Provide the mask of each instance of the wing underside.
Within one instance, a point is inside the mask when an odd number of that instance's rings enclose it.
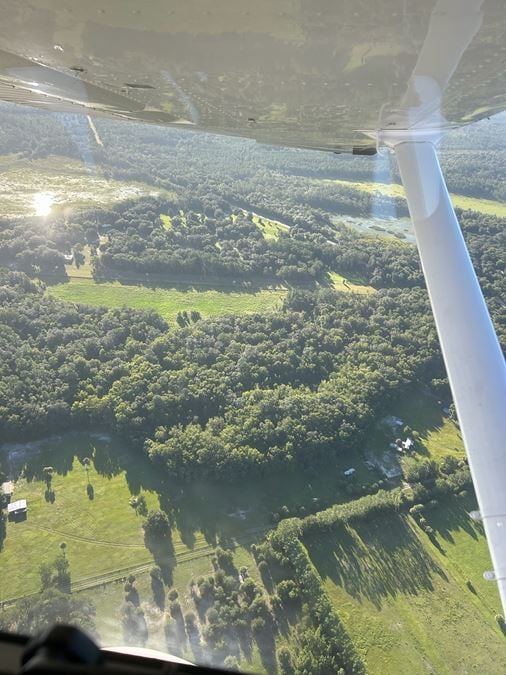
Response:
[[[79,112],[249,137],[265,142],[335,151],[373,152],[375,145],[362,131],[374,130],[399,109],[422,46],[434,8],[434,0],[372,0],[365,2],[322,0],[262,0],[253,4],[244,0],[208,2],[204,0],[138,2],[120,1],[76,3],[59,0],[3,0],[0,4],[0,98],[50,110]],[[482,25],[460,62],[442,100],[443,126],[461,125],[506,109],[506,95],[501,84],[506,52],[502,42],[504,23],[501,0],[487,0],[483,5]]]

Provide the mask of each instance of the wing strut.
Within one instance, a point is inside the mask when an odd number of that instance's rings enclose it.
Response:
[[[445,363],[469,460],[470,467],[494,568],[483,576],[497,581],[503,607],[506,614],[506,364],[454,211],[440,167],[432,140],[410,139],[408,130],[405,140],[398,140],[393,145],[405,191]]]

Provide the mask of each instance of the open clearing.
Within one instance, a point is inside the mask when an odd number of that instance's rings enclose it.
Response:
[[[481,573],[490,566],[485,539],[481,531],[471,523],[461,499],[454,497],[440,504],[432,520],[442,552],[437,552],[436,548],[409,517],[398,515],[380,518],[373,522],[344,527],[323,535],[308,538],[305,545],[345,626],[365,661],[369,672],[375,675],[436,673],[440,675],[471,672],[503,675],[506,669],[506,642],[493,617],[500,606],[497,589],[485,590]],[[465,582],[469,579],[476,590],[476,595],[468,589]]]
[[[261,231],[266,240],[277,240],[282,232],[288,232],[290,228],[288,225],[279,221],[270,219],[255,213],[252,213],[252,219],[255,224]]]
[[[181,487],[160,477],[156,469],[145,456],[134,453],[106,435],[77,432],[36,442],[3,446],[1,450],[11,478],[15,481],[14,496],[28,501],[28,517],[24,521],[8,523],[7,532],[0,555],[2,573],[0,583],[0,601],[39,591],[39,566],[41,562],[49,561],[58,555],[60,542],[65,540],[71,569],[73,590],[100,585],[128,574],[127,568],[143,568],[148,572],[156,559],[145,545],[142,527],[143,518],[129,504],[130,497],[141,493],[145,496],[148,510],[161,508],[169,512],[176,508],[171,547],[166,551],[165,562],[172,568],[176,567],[178,558],[188,564],[195,559],[208,556],[219,539],[230,543],[253,540],[268,528],[267,512],[257,511],[239,517],[231,505],[237,497],[232,494],[215,494],[202,488],[202,493],[183,494]],[[54,472],[51,487],[55,495],[54,502],[48,501],[42,471],[45,466],[53,466]],[[82,463],[84,457],[91,458],[91,466],[88,473]],[[93,498],[89,498],[87,492],[88,480],[93,489]],[[180,506],[188,503],[188,507],[179,512]]]
[[[433,459],[439,462],[447,455],[452,455],[463,459],[465,452],[462,437],[458,425],[443,413],[442,406],[433,396],[417,388],[413,388],[389,406],[388,415],[378,421],[367,437],[365,452],[369,460],[379,467],[383,466],[392,471],[392,476],[400,475],[403,456],[390,446],[399,436],[404,441],[408,435],[402,432],[407,425],[414,433],[415,451],[409,456],[419,461]],[[390,426],[385,420],[390,416],[402,422],[399,426]]]
[[[142,607],[145,613],[149,631],[147,647],[165,650],[164,613],[155,605],[149,572],[156,563],[163,569],[166,593],[172,587],[178,590],[183,611],[196,611],[189,592],[190,581],[213,573],[211,558],[217,545],[232,549],[236,568],[247,567],[249,575],[262,585],[257,568],[249,550],[251,543],[258,542],[270,527],[264,497],[253,485],[221,487],[194,483],[183,491],[180,483],[168,481],[142,454],[132,452],[119,441],[100,433],[75,432],[30,443],[0,446],[3,465],[13,480],[15,497],[28,499],[27,520],[7,523],[7,534],[0,552],[0,603],[39,592],[40,587],[39,566],[60,554],[59,544],[65,541],[72,579],[71,592],[94,602],[97,612],[96,621],[102,644],[115,645],[123,643],[120,612],[124,599],[124,579],[134,573]],[[148,509],[160,508],[168,512],[172,525],[171,541],[164,551],[152,552],[145,545],[142,527],[144,518],[129,505],[130,496],[144,494]],[[242,661],[242,669],[254,672],[267,672],[257,647],[253,642],[251,655]],[[54,472],[51,487],[55,495],[53,502],[47,500],[43,469],[52,465]],[[88,473],[81,461],[87,456],[92,460]],[[87,493],[87,484],[93,485],[92,499]],[[277,638],[278,645],[287,639],[287,635]],[[186,650],[187,658],[193,659],[192,651]]]
[[[48,292],[61,300],[97,306],[117,307],[126,305],[135,309],[154,310],[167,320],[174,320],[178,312],[195,310],[205,317],[220,314],[266,312],[279,306],[287,291],[283,289],[265,289],[254,292],[207,290],[199,291],[191,288],[185,291],[172,288],[149,287],[138,285],[124,285],[118,282],[95,283],[92,279],[71,278],[69,282],[47,287]]]
[[[165,650],[164,615],[154,604],[149,572],[156,561],[164,565],[168,575],[166,589],[173,585],[179,592],[183,611],[194,611],[188,589],[189,580],[211,572],[211,557],[216,544],[233,548],[236,567],[245,565],[257,581],[259,575],[248,546],[262,538],[271,526],[270,513],[285,503],[290,509],[330,503],[350,499],[339,490],[343,469],[356,464],[359,483],[379,479],[356,458],[342,456],[335,466],[310,480],[296,472],[285,472],[282,482],[275,475],[239,485],[219,486],[197,480],[184,487],[167,479],[143,456],[106,435],[78,432],[42,441],[0,447],[15,485],[15,497],[28,500],[28,516],[25,522],[9,523],[0,557],[0,601],[39,591],[39,564],[55,558],[64,540],[72,574],[72,591],[96,603],[98,628],[103,644],[118,644],[122,639],[119,614],[124,595],[123,580],[131,571],[137,578],[136,584],[149,629],[148,647]],[[469,520],[467,513],[473,506],[470,499],[450,498],[426,516],[438,536],[435,546],[408,516],[393,516],[305,541],[310,554],[347,629],[367,663],[371,673],[463,673],[468,671],[502,675],[505,643],[493,619],[500,606],[495,587],[481,579],[482,572],[491,566],[481,526]],[[419,432],[425,450],[437,458],[448,452],[461,452],[457,427],[440,414],[440,405],[432,398],[416,391],[391,409]],[[163,559],[156,558],[143,542],[142,519],[128,503],[131,495],[144,494],[149,508],[163,508],[172,521],[172,542]],[[54,504],[46,501],[42,467],[53,466]],[[255,646],[249,662],[243,661],[241,667],[252,672],[266,672]],[[81,460],[86,456],[92,460],[88,476]],[[86,490],[88,479],[93,487],[93,499],[89,499]],[[471,580],[477,594],[468,590],[466,581]]]
[[[336,272],[330,272],[329,275],[331,282],[335,290],[342,292],[352,292],[362,294],[369,294],[377,292],[372,286],[364,285],[352,281]]]
[[[86,250],[86,262],[77,269],[74,264],[65,266],[70,282],[47,286],[48,293],[64,301],[98,306],[117,307],[125,305],[136,309],[153,310],[169,321],[174,320],[179,312],[196,310],[204,317],[225,314],[262,313],[279,308],[288,291],[285,287],[259,289],[254,291],[227,289],[220,290],[211,288],[207,290],[199,289],[191,286],[183,287],[180,283],[177,288],[143,285],[123,284],[118,281],[96,282],[92,279],[88,253]],[[354,283],[333,272],[328,275],[333,286],[338,291],[365,294],[376,292],[372,287]]]
[[[0,208],[0,217],[15,217],[39,215],[43,216],[53,212],[65,212],[65,208],[86,208],[92,206],[104,206],[129,199],[152,195],[170,195],[166,191],[138,182],[118,181],[106,178],[100,167],[58,156],[50,156],[46,158],[32,161],[20,159],[13,155],[1,157],[0,164],[0,190],[2,197]]]
[[[500,217],[506,217],[506,203],[496,201],[482,198],[469,197],[463,195],[451,194],[451,199],[455,208],[459,208],[463,210],[470,210],[489,215],[494,215]],[[390,184],[367,182],[359,182],[336,179],[325,182],[330,182],[357,190],[372,194],[376,194],[389,197],[398,197],[405,198],[405,193],[403,187],[398,184]]]
[[[135,568],[135,573],[150,571],[154,557],[145,546],[142,528],[143,519],[128,503],[132,495],[144,494],[149,509],[163,508],[170,516],[173,524],[172,551],[166,552],[175,566],[173,572],[176,583],[178,576],[177,566],[184,563],[191,576],[193,564],[201,565],[200,559],[209,555],[216,544],[240,546],[261,537],[272,525],[270,514],[285,504],[292,510],[302,506],[308,511],[316,498],[318,504],[329,504],[339,498],[350,498],[337,490],[343,470],[350,465],[351,457],[343,456],[337,464],[310,480],[295,470],[285,471],[281,483],[279,475],[267,475],[261,480],[228,485],[199,480],[183,486],[179,481],[171,481],[154,466],[144,454],[130,449],[118,439],[100,433],[74,432],[22,444],[8,444],[0,447],[3,469],[14,482],[15,499],[28,499],[28,516],[26,521],[8,523],[7,534],[0,552],[0,601],[39,591],[39,563],[55,558],[59,551],[59,543],[65,540],[71,568],[73,589],[78,590],[114,581],[125,576],[127,567]],[[55,494],[54,504],[46,500],[43,467],[53,466],[52,490]],[[362,466],[359,479],[369,481],[377,479],[378,475]],[[85,456],[92,460],[88,474],[82,462]],[[93,486],[93,499],[88,499],[87,481]]]

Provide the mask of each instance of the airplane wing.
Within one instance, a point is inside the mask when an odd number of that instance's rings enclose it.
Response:
[[[193,128],[254,138],[258,141],[341,152],[374,153],[376,144],[361,131],[376,129],[404,104],[409,80],[425,39],[435,0],[214,0],[149,0],[114,0],[79,3],[66,0],[0,0],[0,99],[33,105],[48,110],[76,112]],[[484,0],[482,25],[462,58],[442,100],[443,126],[461,125],[506,109],[503,75],[506,56],[504,37],[505,18],[502,0]]]

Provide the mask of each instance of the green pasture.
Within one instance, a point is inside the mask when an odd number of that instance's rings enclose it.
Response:
[[[357,283],[343,276],[336,272],[330,272],[329,277],[335,290],[342,292],[352,292],[362,294],[369,294],[377,292],[372,286]]]
[[[459,498],[452,498],[450,504],[442,503],[434,516],[437,546],[444,552],[436,552],[434,546],[411,519],[400,515],[379,518],[372,522],[349,526],[309,538],[306,542],[310,556],[347,630],[366,663],[368,672],[374,675],[410,674],[421,675],[429,672],[445,675],[471,672],[503,675],[506,663],[506,642],[494,619],[494,613],[499,607],[497,592],[483,590],[479,578],[483,565],[488,569],[488,554],[483,534],[470,524],[468,515]],[[467,577],[476,585],[476,595],[466,586]]]
[[[464,210],[469,210],[488,215],[494,215],[500,217],[506,217],[506,203],[483,198],[470,197],[463,195],[451,194],[451,199],[454,207]],[[403,187],[397,183],[390,184],[371,182],[365,182],[342,180],[338,179],[330,181],[341,186],[368,193],[389,197],[398,197],[405,198],[405,193]]]
[[[222,314],[263,312],[275,309],[280,305],[286,293],[286,289],[264,289],[253,292],[232,290],[197,290],[193,288],[182,290],[175,288],[154,287],[122,284],[118,282],[95,283],[91,278],[71,278],[69,282],[48,286],[48,292],[59,299],[69,302],[110,307],[128,306],[137,309],[157,311],[165,320],[174,320],[178,312],[196,310],[204,317]]]

